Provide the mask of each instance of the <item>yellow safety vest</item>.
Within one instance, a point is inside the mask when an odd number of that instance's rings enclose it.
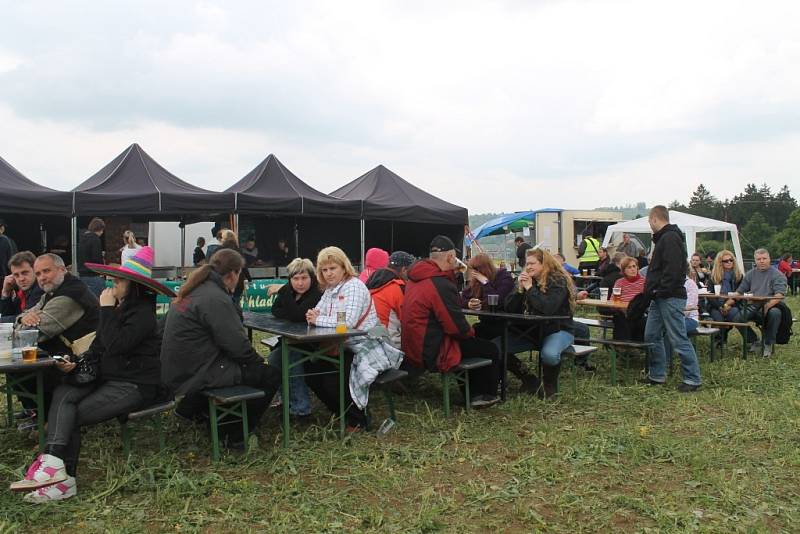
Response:
[[[592,237],[585,237],[586,247],[583,255],[579,258],[579,262],[584,263],[588,263],[599,262],[599,255],[598,251],[600,247],[600,242],[596,239]]]

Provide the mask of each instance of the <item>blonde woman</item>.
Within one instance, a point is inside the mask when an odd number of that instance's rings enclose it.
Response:
[[[574,340],[572,318],[575,308],[575,291],[571,277],[554,257],[546,251],[536,248],[527,251],[524,271],[519,276],[517,290],[510,294],[506,301],[506,312],[548,316],[563,316],[567,318],[543,321],[539,323],[541,344],[539,348],[542,365],[542,381],[545,396],[549,397],[555,394],[561,362],[561,353],[573,344]]]
[[[141,247],[137,242],[134,232],[130,230],[126,230],[123,234],[123,239],[124,245],[120,250],[121,256],[120,263],[124,263],[134,257],[136,253]]]
[[[725,295],[736,291],[743,277],[733,252],[727,250],[721,250],[715,257],[710,277],[712,284],[721,286],[721,294]],[[738,322],[740,311],[733,300],[707,299],[711,316],[715,321]],[[730,327],[720,327],[720,332],[717,344],[726,344]]]

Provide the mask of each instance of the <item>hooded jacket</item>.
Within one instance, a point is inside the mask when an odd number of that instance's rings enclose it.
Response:
[[[370,290],[379,320],[387,328],[392,345],[399,349],[401,345],[401,326],[402,310],[404,299],[405,281],[394,271],[388,268],[375,271],[367,281],[366,286]]]
[[[402,349],[411,363],[431,371],[441,371],[446,372],[461,362],[461,350],[458,340],[474,337],[474,332],[461,310],[453,271],[442,271],[433,260],[425,259],[417,262],[411,267],[408,276],[401,320]]]
[[[684,282],[688,268],[687,255],[683,234],[675,224],[667,224],[653,235],[654,249],[652,259],[648,267],[645,288],[645,294],[651,298],[687,298]]]
[[[372,274],[377,270],[386,268],[388,266],[389,258],[388,252],[379,248],[371,248],[366,252],[365,259],[365,268],[359,275],[359,279],[366,284],[367,281]]]
[[[241,380],[241,365],[261,362],[262,358],[255,352],[242,324],[236,307],[218,274],[212,271],[208,279],[179,301],[172,304],[167,315],[161,350],[161,380],[176,396],[194,393],[209,387],[223,387],[239,384]]]

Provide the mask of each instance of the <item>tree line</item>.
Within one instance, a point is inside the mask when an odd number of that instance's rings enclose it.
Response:
[[[669,208],[695,215],[735,223],[738,229],[744,256],[751,257],[755,248],[767,248],[774,259],[784,253],[792,253],[796,259],[800,253],[800,210],[797,202],[786,185],[775,192],[765,183],[760,186],[748,183],[743,192],[730,199],[721,200],[715,196],[701,183],[696,189],[686,205],[676,200],[670,204]],[[709,238],[698,242],[698,248],[705,252],[730,247],[729,236],[720,233],[704,235]]]

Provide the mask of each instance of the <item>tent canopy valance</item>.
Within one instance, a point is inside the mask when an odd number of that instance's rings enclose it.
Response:
[[[170,215],[232,213],[234,208],[234,197],[233,193],[209,191],[185,182],[161,166],[138,145],[134,143],[91,177],[73,189],[73,209],[75,215]]]
[[[0,158],[0,207],[0,213],[13,213],[41,215],[62,215],[68,217],[72,211],[72,194],[68,192],[57,191],[38,184],[29,179],[1,157]]]
[[[742,253],[739,239],[738,230],[735,224],[676,211],[669,210],[670,223],[677,225],[686,237],[687,254],[689,259],[696,249],[696,234],[706,232],[730,232],[739,269],[744,270]],[[648,234],[652,233],[647,216],[641,218],[612,225],[607,228],[603,243],[603,247],[607,246],[613,241],[615,234],[630,233]]]

